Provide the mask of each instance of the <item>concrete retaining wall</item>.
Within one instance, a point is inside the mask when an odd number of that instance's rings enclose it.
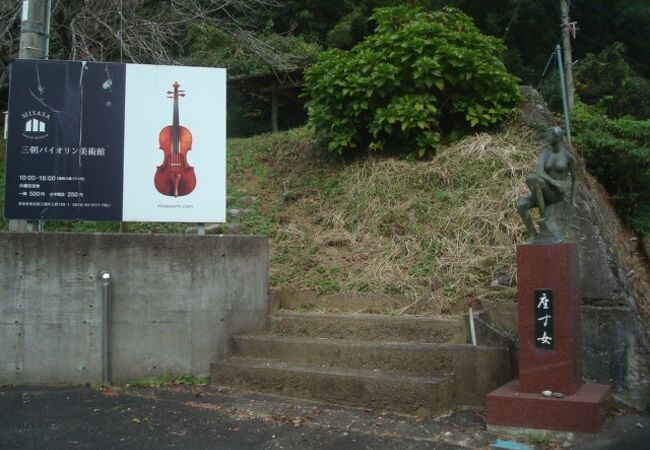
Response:
[[[119,381],[159,375],[169,370],[175,373],[208,374],[211,362],[225,355],[231,334],[266,328],[269,308],[267,296],[267,238],[242,236],[197,236],[116,234],[0,233],[0,384],[61,383],[94,383],[101,380],[101,285],[98,274],[108,271],[113,279],[112,297],[111,350],[112,380]]]

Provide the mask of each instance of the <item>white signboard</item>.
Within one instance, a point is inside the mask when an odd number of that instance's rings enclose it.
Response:
[[[226,222],[226,69],[173,66],[135,65],[66,61],[18,60],[13,63],[10,92],[6,198],[6,216],[11,219],[157,221],[180,222]]]

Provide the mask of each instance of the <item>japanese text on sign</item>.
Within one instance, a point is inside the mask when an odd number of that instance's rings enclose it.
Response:
[[[551,349],[554,347],[553,318],[553,291],[548,289],[537,289],[535,292],[535,339],[536,347],[540,348]]]

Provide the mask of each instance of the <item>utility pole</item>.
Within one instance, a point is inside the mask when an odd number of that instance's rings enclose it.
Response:
[[[20,37],[19,48],[19,59],[47,59],[49,54],[49,38],[50,26],[51,0],[23,0],[22,8]],[[25,220],[9,220],[9,231],[20,232],[34,231],[31,223]]]
[[[561,0],[562,41],[563,43],[564,70],[566,78],[566,86],[569,110],[572,110],[574,104],[575,90],[572,64],[571,35],[571,26],[569,20],[569,6],[570,0]]]
[[[23,0],[22,11],[20,38],[19,59],[47,59],[49,54],[49,41],[51,0]]]

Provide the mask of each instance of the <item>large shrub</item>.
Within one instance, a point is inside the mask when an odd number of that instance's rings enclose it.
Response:
[[[638,120],[628,117],[613,119],[608,117],[602,107],[588,106],[578,102],[572,113],[575,142],[582,151],[586,161],[588,170],[603,184],[612,197],[613,201],[628,223],[640,233],[650,235],[650,120]]]
[[[511,112],[519,97],[516,78],[507,72],[499,57],[504,49],[500,40],[481,34],[468,16],[453,7],[434,12],[402,6],[377,9],[372,17],[377,24],[376,31],[349,51],[331,50],[321,54],[317,62],[305,72],[306,89],[310,98],[307,104],[310,123],[327,140],[330,151],[342,154],[354,149],[395,150],[422,155],[437,148],[444,132],[458,136],[473,128],[489,126],[501,120]]]

